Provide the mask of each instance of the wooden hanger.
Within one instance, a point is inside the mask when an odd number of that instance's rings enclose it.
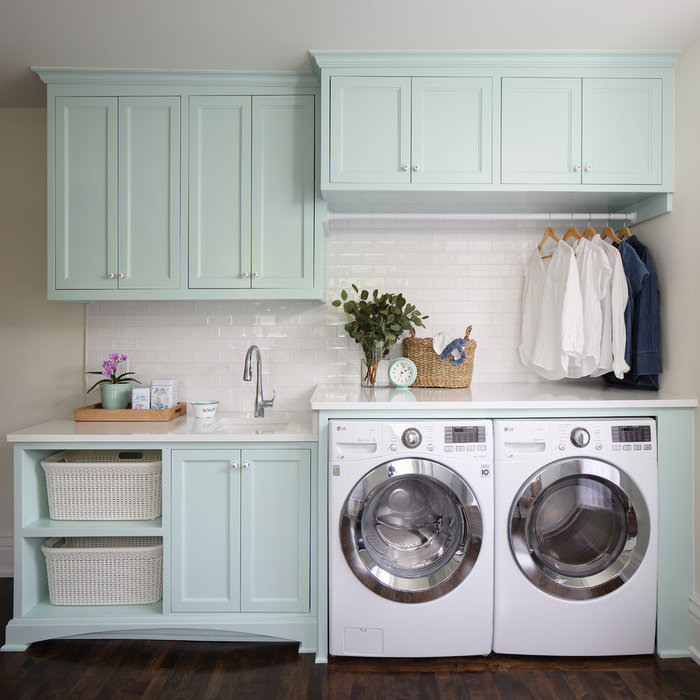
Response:
[[[631,236],[632,235],[630,229],[625,225],[623,225],[620,230],[619,234],[619,238],[622,240]]]
[[[589,240],[595,237],[597,234],[596,230],[592,227],[591,226],[587,226],[583,231],[581,235],[583,237]]]
[[[574,226],[570,226],[565,233],[562,239],[565,243],[570,238],[574,238],[578,241],[582,240],[578,230]]]
[[[615,233],[613,228],[607,224],[603,229],[600,234],[602,239],[609,238],[614,242],[620,244],[621,240]]]
[[[547,226],[543,234],[542,238],[537,248],[541,252],[543,247],[547,240],[552,240],[556,243],[559,243],[560,240],[554,229],[551,226]],[[543,259],[548,258],[553,256],[550,254],[548,255],[543,255],[542,257]]]

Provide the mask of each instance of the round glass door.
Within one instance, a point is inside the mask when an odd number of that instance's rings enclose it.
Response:
[[[530,581],[549,594],[567,599],[589,599],[604,595],[624,584],[638,568],[646,552],[650,534],[649,513],[641,493],[631,479],[613,465],[601,460],[583,459],[554,462],[536,473],[521,490],[511,507],[510,528],[510,545],[519,567]]]
[[[430,460],[403,458],[378,466],[357,483],[346,500],[341,516],[340,535],[343,552],[352,570],[362,583],[380,596],[400,602],[414,603],[432,600],[446,594],[464,580],[476,562],[482,542],[482,517],[477,499],[465,481],[451,469]]]

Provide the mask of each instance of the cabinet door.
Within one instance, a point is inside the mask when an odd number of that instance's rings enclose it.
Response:
[[[313,286],[314,204],[314,96],[262,96],[253,98],[252,199],[252,287],[257,288],[309,288]]]
[[[117,266],[117,98],[105,97],[60,97],[56,99],[55,172],[55,276],[57,289],[115,289]]]
[[[410,183],[410,100],[411,78],[355,77],[331,77],[330,122],[330,179],[331,183],[406,184]]]
[[[242,612],[307,612],[310,608],[310,452],[306,450],[282,449],[252,449],[243,451],[243,463],[248,465],[242,474],[241,608]]]
[[[251,257],[251,98],[230,96],[198,96],[190,98],[189,120],[189,288],[246,288],[250,286]]]
[[[240,607],[240,452],[233,450],[175,450],[172,454],[172,582],[171,586],[172,610],[176,612],[238,612]]]
[[[662,79],[583,79],[583,184],[660,184],[662,180]]]
[[[429,183],[491,183],[492,137],[492,80],[488,78],[412,78],[412,182],[416,184]]]
[[[119,246],[118,287],[126,289],[170,289],[179,287],[180,232],[180,97],[132,97],[119,99]]]
[[[505,184],[579,184],[581,180],[581,79],[502,78],[502,135],[501,150],[502,168],[501,181]]]

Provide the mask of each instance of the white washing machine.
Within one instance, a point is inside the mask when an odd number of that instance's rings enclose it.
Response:
[[[495,532],[494,652],[541,655],[620,655],[653,653],[655,644],[658,538],[657,442],[654,419],[625,419],[549,420],[494,420]]]
[[[491,652],[493,600],[493,477],[492,426],[489,420],[335,420],[329,422],[329,652],[334,655],[393,657],[428,657],[487,654]]]

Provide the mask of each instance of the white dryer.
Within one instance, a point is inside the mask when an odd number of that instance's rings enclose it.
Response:
[[[398,657],[430,657],[487,654],[491,651],[493,599],[493,526],[492,425],[488,420],[334,420],[329,422],[329,652],[334,655]]]
[[[494,652],[540,655],[619,655],[654,653],[658,553],[657,458],[655,420],[643,418],[625,419],[547,420],[494,420],[495,534]]]

